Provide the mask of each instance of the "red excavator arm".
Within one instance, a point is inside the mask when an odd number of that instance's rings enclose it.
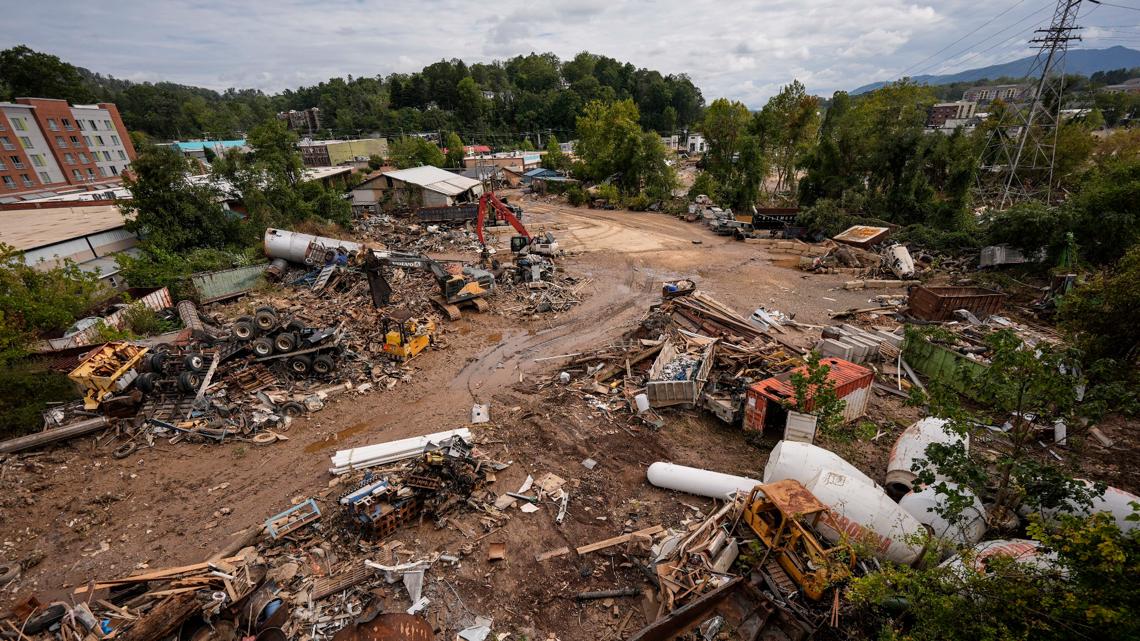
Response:
[[[476,231],[480,244],[485,247],[484,232],[484,226],[488,206],[493,207],[498,217],[507,221],[518,233],[530,242],[531,236],[523,224],[518,220],[509,207],[492,192],[487,192],[480,197],[478,211]]]

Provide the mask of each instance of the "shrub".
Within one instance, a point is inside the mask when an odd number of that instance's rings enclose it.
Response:
[[[567,190],[566,194],[569,204],[575,207],[579,207],[588,203],[589,201],[589,195],[578,185],[574,185]]]
[[[626,198],[624,203],[627,208],[634,211],[645,211],[651,204],[648,196],[643,193],[639,193],[639,194]]]

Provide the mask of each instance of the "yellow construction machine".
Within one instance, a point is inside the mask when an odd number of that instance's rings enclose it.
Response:
[[[109,342],[89,353],[68,376],[84,392],[84,405],[86,410],[97,410],[102,402],[125,390],[139,376],[135,368],[149,349],[126,342]]]
[[[756,486],[750,494],[744,508],[743,519],[757,535],[767,549],[759,567],[768,573],[780,589],[788,593],[797,587],[810,599],[819,601],[828,587],[849,578],[855,565],[855,553],[848,544],[829,545],[817,538],[813,531],[820,521],[833,518],[828,508],[800,483],[794,480],[783,480]]]
[[[395,360],[403,362],[413,358],[434,343],[436,327],[434,322],[430,319],[423,320],[413,317],[384,317],[383,322],[384,342],[383,349],[385,353]]]

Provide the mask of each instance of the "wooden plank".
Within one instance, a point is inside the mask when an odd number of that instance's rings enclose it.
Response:
[[[663,526],[657,525],[652,527],[647,528],[631,533],[622,535],[580,547],[576,549],[577,554],[582,555],[591,552],[615,546],[630,541],[633,535],[637,535],[644,536],[656,534],[664,530]]]
[[[539,562],[568,554],[570,552],[569,548],[564,546],[560,548],[535,555],[535,560]]]
[[[203,562],[195,564],[164,569],[117,579],[106,580],[95,584],[94,589],[113,587],[117,585],[175,578],[179,575],[194,572],[200,572],[209,569],[210,562]],[[245,560],[241,556],[236,556],[219,560],[225,563],[234,563]],[[82,594],[88,591],[88,586],[81,586],[75,589],[74,594]]]

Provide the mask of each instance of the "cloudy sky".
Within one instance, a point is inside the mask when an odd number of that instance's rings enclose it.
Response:
[[[273,92],[349,74],[356,76],[413,71],[442,58],[458,57],[470,62],[500,59],[522,53],[551,51],[566,59],[583,49],[668,73],[689,73],[708,100],[726,95],[756,108],[792,78],[801,79],[812,93],[823,94],[901,75],[950,72],[1012,60],[1029,52],[1026,43],[1033,28],[1048,23],[1054,3],[1040,0],[937,1],[869,0],[777,0],[741,2],[733,0],[575,0],[501,3],[430,0],[411,2],[372,0],[109,0],[7,0],[0,47],[25,44],[98,72],[133,80],[167,80],[213,88],[254,87]],[[1140,11],[1083,3],[1084,47],[1140,46]],[[1112,0],[1115,4],[1140,7],[1140,0]]]

